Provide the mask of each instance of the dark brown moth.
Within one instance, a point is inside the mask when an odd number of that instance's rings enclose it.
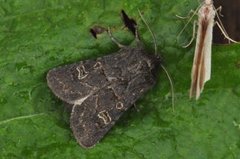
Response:
[[[121,116],[127,110],[145,93],[156,83],[156,73],[161,63],[159,56],[147,52],[139,38],[138,32],[136,26],[135,21],[131,19],[122,10],[123,19],[127,27],[134,33],[136,38],[135,40],[136,44],[135,47],[120,45],[112,35],[109,28],[107,30],[112,40],[121,48],[116,52],[103,57],[100,57],[94,60],[87,60],[64,66],[55,68],[49,71],[47,75],[47,81],[49,87],[55,95],[65,102],[73,106],[72,107],[70,121],[70,125],[74,135],[80,145],[87,148],[92,147],[99,142]],[[90,30],[95,37],[98,32],[94,32],[97,29]]]

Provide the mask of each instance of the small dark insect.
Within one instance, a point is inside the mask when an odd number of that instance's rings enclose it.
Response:
[[[103,27],[99,26],[95,26],[90,29],[90,33],[96,38],[97,38],[97,35],[102,33],[106,31],[107,30]]]
[[[137,24],[134,19],[129,18],[127,15],[124,11],[123,9],[121,12],[122,14],[122,18],[125,25],[135,36],[136,34],[136,28]]]
[[[92,60],[81,61],[76,63],[52,69],[48,72],[47,77],[48,85],[55,95],[68,104],[72,105],[70,124],[74,135],[80,145],[87,148],[94,146],[110,129],[121,116],[127,110],[135,103],[137,99],[150,89],[156,82],[156,74],[158,69],[161,64],[159,56],[146,52],[142,43],[139,38],[135,22],[134,20],[128,18],[124,11],[122,11],[123,19],[126,25],[133,33],[134,30],[136,46],[135,47],[125,46],[121,44],[113,37],[109,28],[107,30],[108,33],[113,42],[117,44],[120,48],[120,50],[112,54]]]

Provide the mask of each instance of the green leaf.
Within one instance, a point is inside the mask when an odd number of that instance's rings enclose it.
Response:
[[[176,158],[201,159],[205,158],[216,159],[222,158],[227,159],[240,158],[240,48],[238,44],[223,46],[213,46],[212,56],[212,78],[206,85],[199,101],[189,100],[188,95],[191,68],[194,50],[194,44],[184,50],[181,46],[182,42],[186,44],[191,37],[191,26],[190,24],[177,41],[177,36],[187,21],[179,19],[174,15],[187,15],[190,10],[196,8],[199,4],[190,0],[164,0],[160,1],[150,0],[143,1],[131,0],[113,1],[95,0],[89,1],[71,0],[67,1],[61,0],[48,1],[26,0],[0,0],[0,145],[0,158],[88,158],[108,159],[120,158],[143,159],[147,158],[154,159]],[[69,113],[60,100],[55,97],[47,87],[46,78],[47,71],[54,67],[86,59],[99,57],[114,52],[117,48],[106,35],[102,35],[96,40],[89,34],[89,28],[95,24],[112,27],[113,33],[122,43],[129,44],[133,41],[134,37],[124,29],[119,14],[122,8],[131,16],[136,19],[140,27],[140,33],[148,49],[153,51],[153,45],[151,35],[141,20],[137,10],[139,8],[143,12],[146,20],[150,25],[157,38],[157,45],[163,57],[163,61],[174,81],[175,85],[176,102],[174,113],[171,104],[170,89],[168,80],[163,71],[160,72],[157,85],[137,102],[139,112],[134,109],[128,110],[109,133],[94,148],[86,150],[79,146],[73,136],[69,124]]]

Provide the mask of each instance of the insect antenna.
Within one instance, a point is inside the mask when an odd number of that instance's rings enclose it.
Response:
[[[174,112],[175,109],[175,99],[174,86],[173,81],[169,73],[163,64],[160,64],[162,69],[163,69],[169,81],[171,89],[172,101],[172,108]],[[139,14],[141,18],[141,19],[147,27],[149,31],[151,34],[154,44],[155,55],[157,55],[157,49],[156,38],[154,34],[146,21],[141,13],[139,9],[138,10]]]
[[[112,34],[111,29],[110,31],[110,27],[108,27],[107,32],[109,36],[112,41],[113,42],[120,48],[126,47],[124,45],[119,42],[118,41]]]

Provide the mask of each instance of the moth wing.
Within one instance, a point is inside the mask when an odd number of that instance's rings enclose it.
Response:
[[[80,145],[84,147],[92,147],[105,135],[126,110],[134,104],[139,97],[153,86],[157,80],[154,72],[159,65],[160,60],[154,56],[147,56],[140,46],[139,48],[123,48],[113,55],[105,56],[96,60],[97,61],[91,60],[65,66],[51,70],[48,74],[47,78],[49,87],[50,87],[56,96],[68,103],[73,105],[71,114],[70,123],[72,129],[75,137]]]
[[[70,121],[71,128],[75,137],[80,145],[88,148],[94,146],[110,129],[120,117],[126,109],[127,110],[132,104],[117,99],[112,89],[106,87],[100,90],[97,94],[93,95],[88,98],[80,105],[74,105],[72,111]]]
[[[99,87],[106,84],[107,80],[103,73],[97,69],[96,68],[97,61],[95,60],[88,60],[84,61],[81,61],[81,62],[63,66],[55,68],[49,71],[47,75],[47,82],[49,87],[57,97],[58,97],[65,102],[71,104],[76,104],[77,101],[80,105],[83,100],[84,100],[93,92],[95,88],[99,86]],[[93,77],[99,77],[97,78],[91,78]]]
[[[198,23],[198,34],[196,42],[196,46],[194,55],[194,59],[192,68],[191,79],[192,79],[191,83],[190,94],[190,98],[195,95],[197,100],[199,98],[202,91],[204,87],[204,85],[209,79],[210,81],[211,71],[211,58],[212,38],[212,34],[215,14],[211,12],[211,15],[207,21],[200,19]]]
[[[119,80],[111,83],[111,85],[104,87],[94,94],[88,98],[80,105],[74,105],[72,111],[70,120],[70,124],[73,131],[75,137],[80,145],[84,147],[91,147],[95,145],[111,128],[115,123],[122,115],[125,111],[131,107],[141,95],[151,88],[155,83],[155,79],[150,72],[141,71],[142,73],[135,74],[128,81],[127,78],[123,81]]]
[[[203,50],[204,54],[204,59],[205,71],[204,82],[208,82],[206,81],[210,80],[211,76],[211,64],[212,48],[212,41],[213,29],[214,21],[214,17],[211,17],[213,18],[209,20],[209,23],[207,28],[206,35],[204,42],[204,46]]]
[[[191,83],[190,94],[190,98],[192,98],[195,94],[196,98],[197,99],[198,99],[200,95],[200,74],[200,69],[202,68],[203,60],[203,54],[201,42],[200,38],[202,33],[201,34],[201,30],[202,26],[200,25],[201,23],[199,21],[198,30],[198,34],[196,41],[196,45],[195,50],[193,63],[192,67],[191,78]]]

